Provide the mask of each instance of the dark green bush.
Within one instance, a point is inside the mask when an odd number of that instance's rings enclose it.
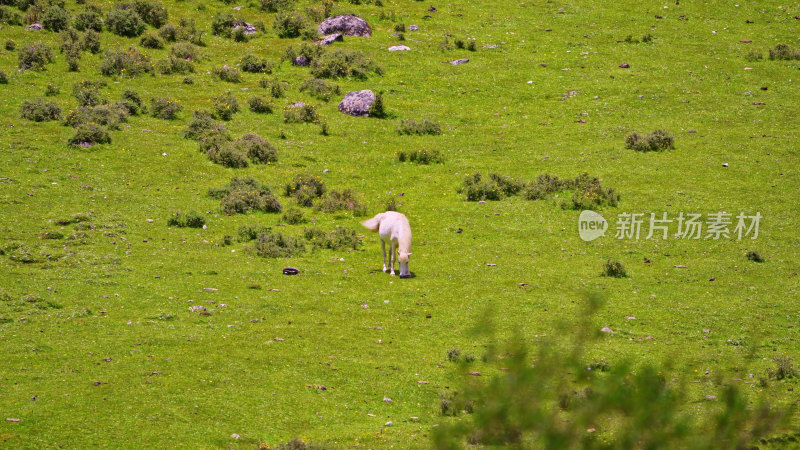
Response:
[[[284,83],[278,80],[267,78],[266,77],[259,80],[260,87],[267,89],[273,98],[282,98],[285,93],[285,88]]]
[[[41,13],[40,21],[43,27],[47,30],[55,32],[58,32],[69,27],[70,16],[64,8],[56,4],[51,4]]]
[[[242,71],[250,73],[272,73],[272,66],[267,60],[263,58],[259,58],[252,54],[246,54],[241,60],[240,66]]]
[[[143,103],[140,95],[135,91],[128,89],[123,92],[122,97],[122,101],[118,105],[123,108],[127,111],[129,115],[138,115],[142,110],[142,105]]]
[[[61,110],[56,102],[44,100],[43,98],[39,98],[32,101],[24,101],[21,105],[21,117],[31,121],[40,122],[58,120],[61,114]]]
[[[115,130],[120,128],[120,124],[126,122],[128,117],[127,111],[119,104],[109,105],[104,104],[91,107],[82,107],[75,109],[71,109],[64,115],[63,124],[69,126],[76,128],[85,124],[94,124],[106,126],[109,129]]]
[[[16,43],[14,40],[10,39],[9,39],[5,42],[4,46],[6,50],[10,51],[14,51],[16,48]]]
[[[165,44],[163,40],[157,35],[153,33],[147,32],[142,37],[139,44],[146,48],[155,49],[162,49]]]
[[[140,15],[135,10],[133,6],[129,4],[118,4],[106,14],[105,25],[109,31],[120,36],[129,37],[136,37],[142,34],[146,26]]]
[[[396,131],[397,131],[399,135],[441,135],[441,128],[438,124],[425,119],[422,121],[418,121],[411,119],[403,119],[400,123]]]
[[[79,126],[76,130],[75,135],[67,142],[74,147],[88,147],[97,144],[106,144],[111,142],[111,138],[105,128],[100,125],[93,123],[87,123]]]
[[[295,0],[259,0],[259,9],[262,11],[273,13],[290,9],[293,5]]]
[[[161,74],[183,74],[194,73],[195,69],[194,65],[190,60],[178,58],[172,55],[164,59],[157,61],[155,65],[155,70]]]
[[[602,275],[607,277],[622,278],[627,276],[626,270],[621,262],[617,260],[609,260],[604,263]]]
[[[264,98],[260,96],[251,96],[248,100],[249,107],[251,111],[258,113],[272,113],[272,107],[270,103]]]
[[[7,6],[0,5],[0,22],[5,24],[18,26],[23,24],[23,19],[21,15]]]
[[[80,35],[74,28],[67,28],[60,33],[61,42],[60,47],[60,52],[69,55],[78,55],[81,50]]]
[[[330,213],[340,211],[352,211],[356,215],[362,215],[366,213],[366,207],[359,201],[357,193],[349,188],[341,191],[336,190],[332,190],[328,192],[315,204],[315,208],[326,213]]]
[[[323,80],[317,78],[313,78],[303,82],[299,89],[302,92],[306,92],[310,95],[318,99],[328,102],[333,95],[339,95],[341,91],[338,85],[328,83]]]
[[[192,210],[185,214],[179,211],[175,212],[168,220],[168,226],[196,228],[203,228],[206,222],[205,218],[200,214]]]
[[[249,242],[255,240],[259,234],[268,232],[272,229],[262,225],[257,225],[243,224],[238,229],[238,242]]]
[[[308,222],[308,220],[300,209],[296,208],[288,208],[281,217],[281,221],[291,225],[294,225]]]
[[[184,138],[189,139],[198,140],[206,134],[215,131],[224,131],[226,126],[222,123],[215,120],[210,112],[201,110],[195,110],[193,113],[193,118],[184,130],[182,134]]]
[[[223,211],[228,214],[243,213],[251,211],[276,212],[280,212],[282,208],[277,198],[266,185],[263,185],[253,178],[247,177],[245,178],[233,178],[228,186],[222,188],[209,190],[209,193],[212,197],[220,199]]]
[[[162,97],[151,98],[151,105],[150,112],[153,117],[166,120],[175,120],[183,108],[179,101]]]
[[[313,249],[325,248],[335,250],[350,249],[357,250],[362,242],[355,230],[348,228],[337,226],[332,232],[327,233],[317,228],[306,229],[303,234],[307,241],[311,243]]]
[[[297,104],[289,105],[285,107],[283,113],[285,123],[311,123],[316,122],[319,118],[319,116],[314,105],[306,104],[302,102],[298,102]]]
[[[292,181],[285,186],[285,195],[294,197],[301,206],[312,206],[313,200],[320,197],[326,192],[326,188],[324,182],[319,176],[305,173],[306,174],[297,174]]]
[[[101,65],[101,73],[106,76],[117,75],[122,75],[132,77],[145,73],[149,73],[153,71],[154,67],[148,55],[133,47],[126,49],[118,47],[115,49],[107,50],[104,56],[104,59]]]
[[[470,201],[493,200],[501,200],[503,197],[503,191],[491,178],[487,179],[479,173],[475,173],[466,177],[459,192],[465,195],[466,200]]]
[[[397,156],[399,162],[412,162],[423,165],[426,165],[434,163],[444,163],[444,158],[439,150],[434,150],[420,149],[418,150],[407,150],[409,151],[402,150],[398,152]]]
[[[279,10],[276,15],[273,22],[273,29],[279,38],[294,38],[300,36],[301,31],[305,25],[305,21],[302,15],[298,12],[294,10]]]
[[[383,70],[369,58],[359,51],[346,49],[336,49],[324,53],[311,62],[311,73],[318,78],[328,78],[351,77],[358,79],[364,79],[371,73],[381,74]]]
[[[215,16],[212,22],[212,34],[224,37],[231,37],[232,31],[235,24],[236,20],[232,14],[229,13],[219,14],[220,15]]]
[[[300,56],[301,56],[307,60],[309,64],[324,53],[325,49],[321,46],[314,44],[303,42],[296,47],[293,45],[289,45],[284,52],[282,60],[290,62],[291,64],[295,64],[295,59]]]
[[[45,96],[56,96],[60,94],[60,88],[52,83],[48,83],[45,92]]]
[[[226,121],[231,120],[232,116],[239,111],[239,107],[237,99],[231,92],[228,92],[213,98],[214,112],[214,117]]]
[[[87,30],[84,34],[81,44],[81,48],[86,51],[96,54],[101,51],[101,45],[100,36],[98,32],[93,30]]]
[[[296,238],[284,235],[280,233],[265,232],[259,234],[254,242],[253,247],[257,255],[261,257],[277,258],[280,257],[290,257],[305,252],[305,246],[303,242]]]
[[[95,106],[104,103],[108,102],[100,96],[99,89],[106,86],[105,81],[100,81],[82,80],[82,81],[73,85],[72,95],[77,99],[80,106]]]
[[[747,252],[746,256],[748,260],[755,262],[764,262],[765,260],[762,256],[758,251],[757,251],[752,250]]]
[[[103,26],[102,11],[97,5],[86,5],[83,10],[75,17],[74,24],[75,28],[82,31],[92,30],[98,32],[102,32]]]
[[[670,149],[674,149],[674,138],[665,131],[663,130],[656,130],[643,137],[634,131],[626,137],[625,142],[626,148],[644,152],[651,151],[657,151]]]
[[[8,77],[6,73],[4,71],[0,70],[0,84],[8,84]]]
[[[246,156],[254,163],[259,164],[259,163],[266,164],[277,162],[277,151],[275,147],[255,133],[247,133],[236,139],[233,143],[233,147]]]
[[[222,81],[234,83],[238,83],[241,81],[241,77],[240,72],[236,68],[226,65],[213,69],[213,73]]]
[[[779,44],[774,48],[769,50],[769,60],[800,60],[800,50],[792,48],[785,44]]]
[[[172,24],[166,24],[159,28],[158,33],[161,38],[166,42],[176,42],[178,39],[179,30],[178,27]]]
[[[383,118],[387,117],[385,110],[383,99],[383,91],[379,91],[375,96],[375,99],[373,103],[370,107],[368,113],[369,117],[378,118]]]
[[[246,154],[238,148],[234,147],[229,135],[223,130],[213,130],[205,133],[199,140],[199,149],[213,162],[231,168],[241,168],[249,166],[249,162]]]
[[[144,22],[155,28],[159,28],[168,22],[168,11],[161,2],[159,2],[148,0],[136,0],[134,3],[134,9]]]
[[[191,43],[187,42],[178,42],[173,45],[170,49],[170,55],[180,59],[189,60],[193,60],[197,59],[197,47]]]
[[[584,173],[575,178],[572,185],[573,191],[571,199],[571,204],[561,203],[562,208],[580,210],[606,205],[615,207],[620,197],[613,188],[607,188],[603,187],[599,178]]]
[[[245,27],[238,26],[233,29],[232,33],[232,37],[235,42],[248,42],[250,37],[249,36],[246,32],[244,28]]]
[[[46,65],[53,61],[53,54],[50,46],[42,42],[33,42],[22,45],[18,54],[18,61],[20,69],[25,69],[44,70]]]

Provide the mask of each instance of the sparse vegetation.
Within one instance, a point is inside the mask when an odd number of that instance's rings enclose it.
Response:
[[[674,138],[667,132],[663,130],[656,130],[644,136],[643,136],[635,132],[630,133],[626,138],[625,141],[626,148],[644,152],[653,151],[659,151],[663,150],[674,149]]]
[[[251,211],[274,212],[279,212],[283,209],[277,198],[267,186],[252,178],[237,178],[232,179],[229,185],[222,188],[209,190],[209,195],[213,198],[220,199],[222,210],[227,214],[246,213]]]
[[[444,158],[440,151],[438,150],[416,149],[418,150],[402,150],[397,153],[397,158],[399,162],[411,162],[423,165],[438,163],[444,163]]]
[[[439,124],[432,122],[427,119],[422,121],[418,121],[411,119],[403,119],[396,130],[399,135],[441,135],[441,128]]]

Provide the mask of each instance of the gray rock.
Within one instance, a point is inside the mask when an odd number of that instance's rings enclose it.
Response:
[[[302,66],[307,66],[311,63],[310,62],[305,56],[300,55],[295,58],[292,62],[293,65]]]
[[[392,46],[387,49],[390,51],[404,51],[411,50],[410,48],[404,45],[400,45],[396,46]]]
[[[374,102],[376,97],[373,91],[368,90],[367,90],[349,92],[339,104],[338,107],[339,111],[343,113],[358,117],[368,117],[370,108]]]
[[[620,68],[630,68],[630,65],[628,63],[624,63],[624,62],[619,65]]]
[[[25,27],[25,30],[32,31],[39,31],[43,29],[43,27],[41,24],[37,23],[34,23]]]
[[[252,25],[243,21],[235,21],[234,24],[233,29],[235,30],[241,28],[243,28],[246,35],[251,35],[256,33],[257,29]]]
[[[416,25],[413,24],[408,27],[409,32],[410,31],[418,31],[419,27]]]
[[[457,59],[459,60],[450,61],[450,64],[455,65],[453,66],[463,64],[469,62],[469,59]]]
[[[366,21],[356,16],[348,15],[341,15],[325,19],[318,27],[318,32],[323,35],[327,35],[335,33],[341,33],[348,36],[358,36],[371,37],[371,29]]]
[[[343,41],[343,35],[340,33],[336,33],[332,34],[326,35],[320,39],[315,42],[319,45],[323,45],[326,46],[330,45],[334,42],[339,41],[339,42]]]

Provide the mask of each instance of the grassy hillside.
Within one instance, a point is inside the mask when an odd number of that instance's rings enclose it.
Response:
[[[798,356],[798,166],[799,61],[768,58],[778,43],[797,49],[800,4],[730,2],[488,1],[437,3],[400,0],[333,4],[332,14],[355,13],[371,24],[373,37],[346,37],[329,48],[358,50],[381,67],[381,74],[325,80],[342,91],[326,102],[299,90],[311,70],[280,60],[288,46],[301,44],[301,38],[278,38],[272,24],[276,13],[262,11],[257,2],[226,4],[217,0],[165,1],[171,25],[190,18],[204,35],[190,74],[102,75],[107,50],[138,46],[153,62],[168,58],[173,42],[160,49],[141,48],[140,37],[122,37],[103,29],[100,53],[80,52],[79,71],[69,71],[60,33],[0,23],[0,46],[12,39],[17,48],[0,50],[0,68],[9,80],[0,86],[0,336],[0,412],[14,421],[0,421],[0,443],[10,447],[242,447],[285,442],[295,437],[333,447],[428,447],[433,426],[454,420],[439,415],[439,395],[455,387],[457,367],[446,358],[453,346],[478,357],[475,370],[492,370],[479,361],[488,340],[468,333],[492,309],[500,339],[518,331],[530,344],[578,314],[586,291],[601,291],[607,303],[595,318],[596,328],[611,328],[590,356],[615,363],[673,362],[667,379],[687,383],[691,399],[685,410],[701,416],[717,406],[706,398],[734,383],[754,402],[764,398],[777,405],[796,403],[797,378],[769,379],[776,355]],[[358,226],[364,215],[297,206],[311,222],[286,226],[279,213],[226,214],[207,190],[227,185],[232,177],[253,177],[273,190],[285,210],[297,204],[283,189],[298,173],[320,176],[328,190],[354,189],[368,217],[383,211],[391,200],[409,217],[414,235],[410,280],[382,274],[378,237]],[[617,205],[596,207],[611,223],[606,236],[587,243],[577,233],[578,210],[560,207],[566,192],[531,201],[519,195],[496,201],[467,201],[458,190],[466,175],[497,173],[530,182],[542,173],[573,179],[585,171],[621,195]],[[99,95],[113,104],[129,89],[138,92],[150,112],[132,116],[109,134],[111,143],[82,148],[67,145],[76,130],[59,120],[36,122],[21,117],[21,103],[41,97],[58,104],[64,117],[79,106],[72,87],[84,80],[103,80]],[[758,239],[614,239],[614,226],[619,213],[709,214],[720,211],[762,215]],[[212,110],[212,98],[231,91],[242,109],[224,124],[232,138],[255,132],[277,148],[277,162],[230,169],[210,161],[183,132],[196,110]],[[261,225],[302,240],[305,229],[343,227],[365,235],[360,249],[311,249],[289,258],[264,258],[236,238],[241,225]],[[387,118],[349,117],[336,109],[347,91],[382,90]],[[222,12],[265,26],[246,43],[211,34],[212,20]],[[626,135],[665,129],[675,138],[672,151],[640,152],[625,148]],[[274,64],[271,74],[242,73],[238,84],[220,80],[214,69],[237,66],[247,53]],[[53,61],[40,70],[17,70],[22,47],[38,40],[52,47]],[[314,105],[329,131],[324,136],[318,123],[285,123],[283,110],[298,101]],[[400,135],[396,130],[403,119],[429,120],[440,125],[441,135]],[[398,161],[398,151],[439,150],[444,162],[425,165]],[[182,108],[174,121],[151,117],[155,96],[178,101]],[[206,229],[167,226],[175,212],[197,211],[206,218]],[[602,277],[603,262],[618,259],[628,271],[625,278]],[[272,114],[250,112],[247,101],[254,94],[270,99]],[[261,79],[285,84],[285,94],[273,99]],[[419,26],[401,41],[393,33],[399,24]],[[65,7],[74,20],[84,6],[68,0]],[[457,47],[456,40],[476,39],[475,51]],[[752,249],[766,258],[761,264],[745,258]],[[302,13],[319,3],[301,1],[294,6]],[[97,1],[104,18],[115,4]],[[282,267],[297,267],[301,275],[283,276]],[[412,50],[389,53],[388,46],[403,44]],[[610,440],[615,430],[597,427]],[[59,93],[44,96],[49,84]]]

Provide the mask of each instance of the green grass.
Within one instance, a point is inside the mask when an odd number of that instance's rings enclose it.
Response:
[[[300,39],[277,39],[271,27],[273,15],[246,4],[236,13],[251,23],[263,19],[268,31],[244,44],[206,34],[191,86],[178,74],[119,78],[100,75],[101,54],[82,53],[79,73],[69,72],[58,34],[2,24],[0,41],[16,40],[17,51],[0,50],[0,67],[10,79],[0,90],[0,249],[19,242],[29,247],[39,262],[21,263],[0,255],[0,318],[2,347],[0,411],[21,422],[0,422],[0,443],[12,447],[253,447],[258,441],[275,445],[296,437],[334,447],[429,447],[432,427],[453,420],[439,416],[439,395],[458,378],[446,355],[453,346],[480,357],[488,343],[467,333],[489,307],[495,311],[499,337],[517,331],[529,341],[556,330],[555,323],[577,314],[586,290],[600,291],[607,301],[595,324],[615,330],[592,351],[611,363],[672,361],[669,378],[687,383],[691,399],[719,393],[722,383],[735,384],[750,397],[784,405],[794,401],[797,377],[758,385],[776,355],[798,355],[797,195],[799,74],[797,61],[744,60],[753,48],[764,53],[781,42],[797,48],[797,5],[708,2],[598,2],[471,2],[434,4],[440,11],[428,13],[429,2],[383,0],[384,7],[336,2],[333,12],[356,12],[373,26],[372,38],[348,38],[332,47],[361,50],[383,68],[383,76],[335,80],[344,93],[365,88],[382,93],[388,119],[353,118],[337,112],[338,96],[326,103],[298,90],[310,69],[278,63],[285,48]],[[382,274],[378,238],[359,227],[360,216],[301,208],[325,232],[342,225],[365,233],[363,251],[316,250],[288,259],[262,259],[245,250],[248,244],[219,245],[243,224],[262,224],[297,238],[308,225],[279,226],[281,213],[225,216],[206,190],[227,184],[233,176],[252,176],[278,192],[299,172],[321,175],[328,189],[360,192],[369,216],[382,211],[389,197],[398,197],[414,231],[411,280]],[[622,196],[617,206],[600,209],[610,219],[623,212],[762,213],[758,240],[615,240],[612,233],[588,244],[577,236],[578,211],[560,209],[558,198],[530,202],[519,196],[483,204],[465,201],[457,191],[465,175],[494,172],[528,181],[545,172],[569,179],[587,171]],[[74,130],[54,122],[33,123],[19,117],[20,103],[43,96],[49,82],[61,89],[52,99],[66,112],[77,105],[71,86],[84,79],[108,81],[100,94],[116,102],[127,88],[137,91],[148,106],[152,97],[176,98],[184,106],[176,121],[136,115],[111,134],[112,143],[79,150],[66,145]],[[278,148],[278,162],[233,170],[214,164],[181,134],[195,109],[212,109],[211,98],[230,90],[239,100],[240,110],[226,125],[232,137],[256,132]],[[167,3],[171,24],[186,16],[208,31],[213,15],[237,5],[201,0]],[[248,52],[275,63],[272,75],[241,73],[241,83],[225,83],[213,75],[213,68],[236,64]],[[675,150],[643,153],[625,149],[625,135],[664,128],[675,138]],[[39,39],[54,47],[55,62],[41,72],[16,70],[20,46]],[[244,103],[251,95],[269,95],[257,82],[266,75],[291,84],[284,99],[273,99],[274,114],[253,114]],[[316,124],[284,124],[281,109],[298,101],[315,105],[330,129],[324,137]],[[398,136],[400,119],[429,120],[441,124],[442,136]],[[446,162],[428,165],[398,163],[398,150],[438,149]],[[171,228],[166,221],[179,209],[205,215],[207,229]],[[395,22],[420,26],[405,33],[410,52],[388,52]],[[477,51],[439,49],[445,34],[477,39]],[[628,277],[602,277],[603,262],[620,260]],[[103,32],[103,50],[140,42]],[[90,213],[88,223],[54,225],[76,213]],[[655,38],[649,43],[617,42],[649,33]],[[144,50],[156,61],[170,54],[164,50]],[[41,239],[42,232],[63,232],[65,239]],[[282,267],[299,267],[300,276],[283,276]],[[749,250],[758,250],[765,263],[747,260]],[[700,416],[713,406],[689,404]],[[462,57],[471,61],[455,67],[447,63]],[[202,304],[210,316],[188,310]],[[26,296],[40,297],[42,302],[18,302]],[[281,194],[284,209],[295,203]]]

